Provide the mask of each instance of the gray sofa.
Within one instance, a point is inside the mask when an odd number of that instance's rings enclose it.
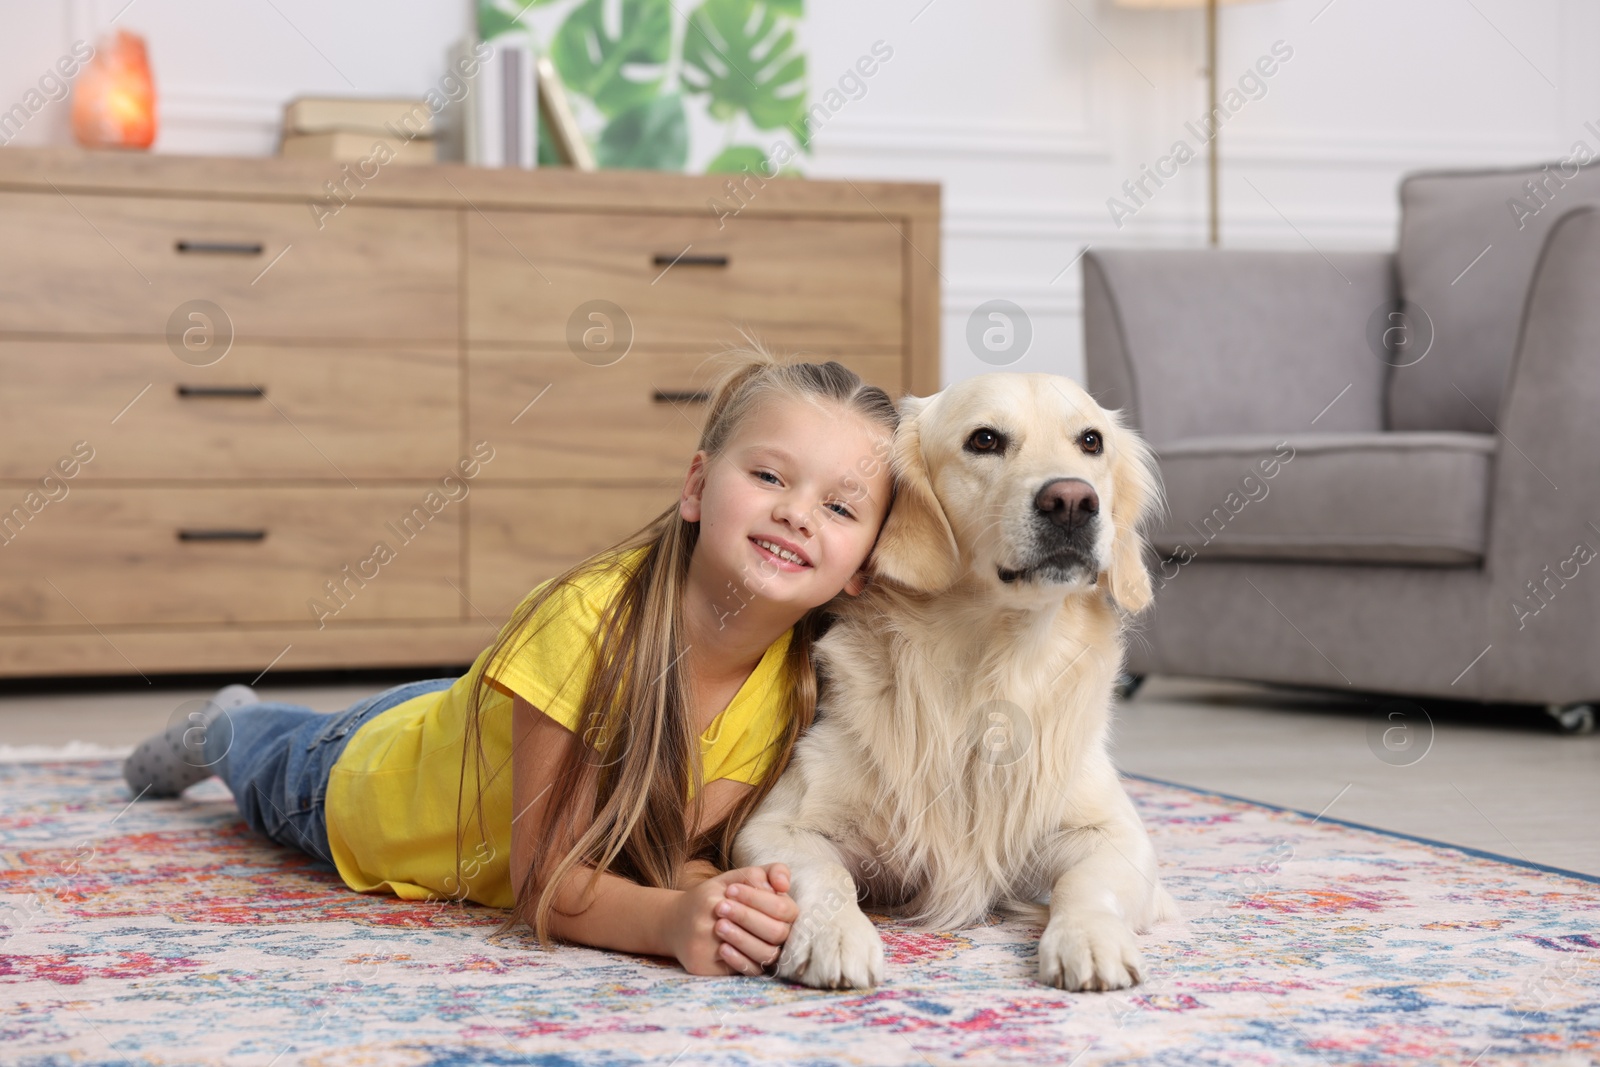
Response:
[[[1082,259],[1087,387],[1104,406],[1123,409],[1158,452],[1170,513],[1152,529],[1156,600],[1130,645],[1129,671],[1248,680],[1414,697],[1542,705],[1566,730],[1592,729],[1600,684],[1600,167],[1556,163],[1512,170],[1414,173],[1403,179],[1397,252],[1093,249]]]

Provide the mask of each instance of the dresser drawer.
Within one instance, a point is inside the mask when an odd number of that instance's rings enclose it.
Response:
[[[437,496],[429,508],[429,485],[361,489],[288,487],[212,488],[109,488],[84,485],[73,480],[35,511],[24,504],[25,488],[0,484],[0,534],[6,566],[0,577],[0,627],[89,626],[196,623],[294,623],[316,628],[349,620],[458,618],[462,601],[450,582],[458,583],[463,506]],[[327,582],[338,583],[340,598],[329,593]]]
[[[469,340],[561,344],[591,325],[581,307],[599,299],[623,309],[638,345],[686,345],[738,341],[738,326],[749,327],[761,340],[777,345],[843,346],[899,351],[903,341],[902,239],[893,227],[880,220],[735,218],[719,221],[711,216],[493,212],[467,215],[467,331]]]
[[[527,488],[482,485],[473,490],[468,549],[469,595],[473,605],[498,627],[535,585],[637,530],[677,501],[681,480],[656,484],[604,487],[546,486]]]
[[[238,344],[215,364],[199,367],[180,362],[164,344],[0,341],[0,479],[37,478],[71,440],[86,439],[96,448],[95,459],[82,467],[81,479],[197,479],[248,476],[345,480],[443,476],[455,463],[459,446],[459,356],[454,348],[309,347]]]
[[[565,351],[515,350],[475,347],[469,350],[469,438],[491,440],[497,451],[497,461],[483,473],[484,480],[528,479],[606,483],[664,480],[681,482],[698,443],[707,407],[705,396],[721,366],[700,353],[637,349],[610,366],[593,366]],[[811,361],[837,360],[899,399],[904,363],[895,355],[835,355],[811,353]]]
[[[225,311],[235,336],[251,338],[453,339],[457,338],[458,220],[456,211],[351,205],[318,226],[308,203],[113,196],[81,193],[0,192],[0,331],[166,335],[176,312],[180,331],[186,320],[179,307],[197,300],[210,301]]]

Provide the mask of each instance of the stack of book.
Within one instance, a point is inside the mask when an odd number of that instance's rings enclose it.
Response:
[[[438,130],[434,113],[425,100],[318,97],[300,97],[285,106],[280,153],[282,157],[363,162],[377,155],[387,157],[382,161],[406,164],[431,163],[437,159],[436,140]],[[378,147],[381,141],[388,151]]]
[[[511,32],[483,42],[461,41],[450,50],[448,79],[426,99],[299,97],[285,106],[279,154],[284,157],[352,162],[403,163],[465,162],[479,167],[537,168],[541,118],[547,130],[549,158],[578,170],[595,170],[596,162],[551,60],[535,51],[527,35]]]

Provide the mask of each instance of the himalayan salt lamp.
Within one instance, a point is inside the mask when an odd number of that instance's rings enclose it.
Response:
[[[149,148],[156,136],[155,94],[144,38],[120,29],[115,37],[102,43],[76,82],[72,107],[72,124],[75,137],[80,144],[90,147]]]

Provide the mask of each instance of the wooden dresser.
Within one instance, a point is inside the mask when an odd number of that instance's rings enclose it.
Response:
[[[706,356],[738,340],[742,325],[775,349],[843,362],[896,395],[939,388],[939,191],[937,185],[750,179],[735,193],[726,178],[644,172],[492,171],[453,166],[383,167],[366,174],[323,162],[8,149],[0,151],[0,676],[229,672],[247,682],[264,671],[470,663],[533,584],[646,522],[674,499],[701,426]]]

